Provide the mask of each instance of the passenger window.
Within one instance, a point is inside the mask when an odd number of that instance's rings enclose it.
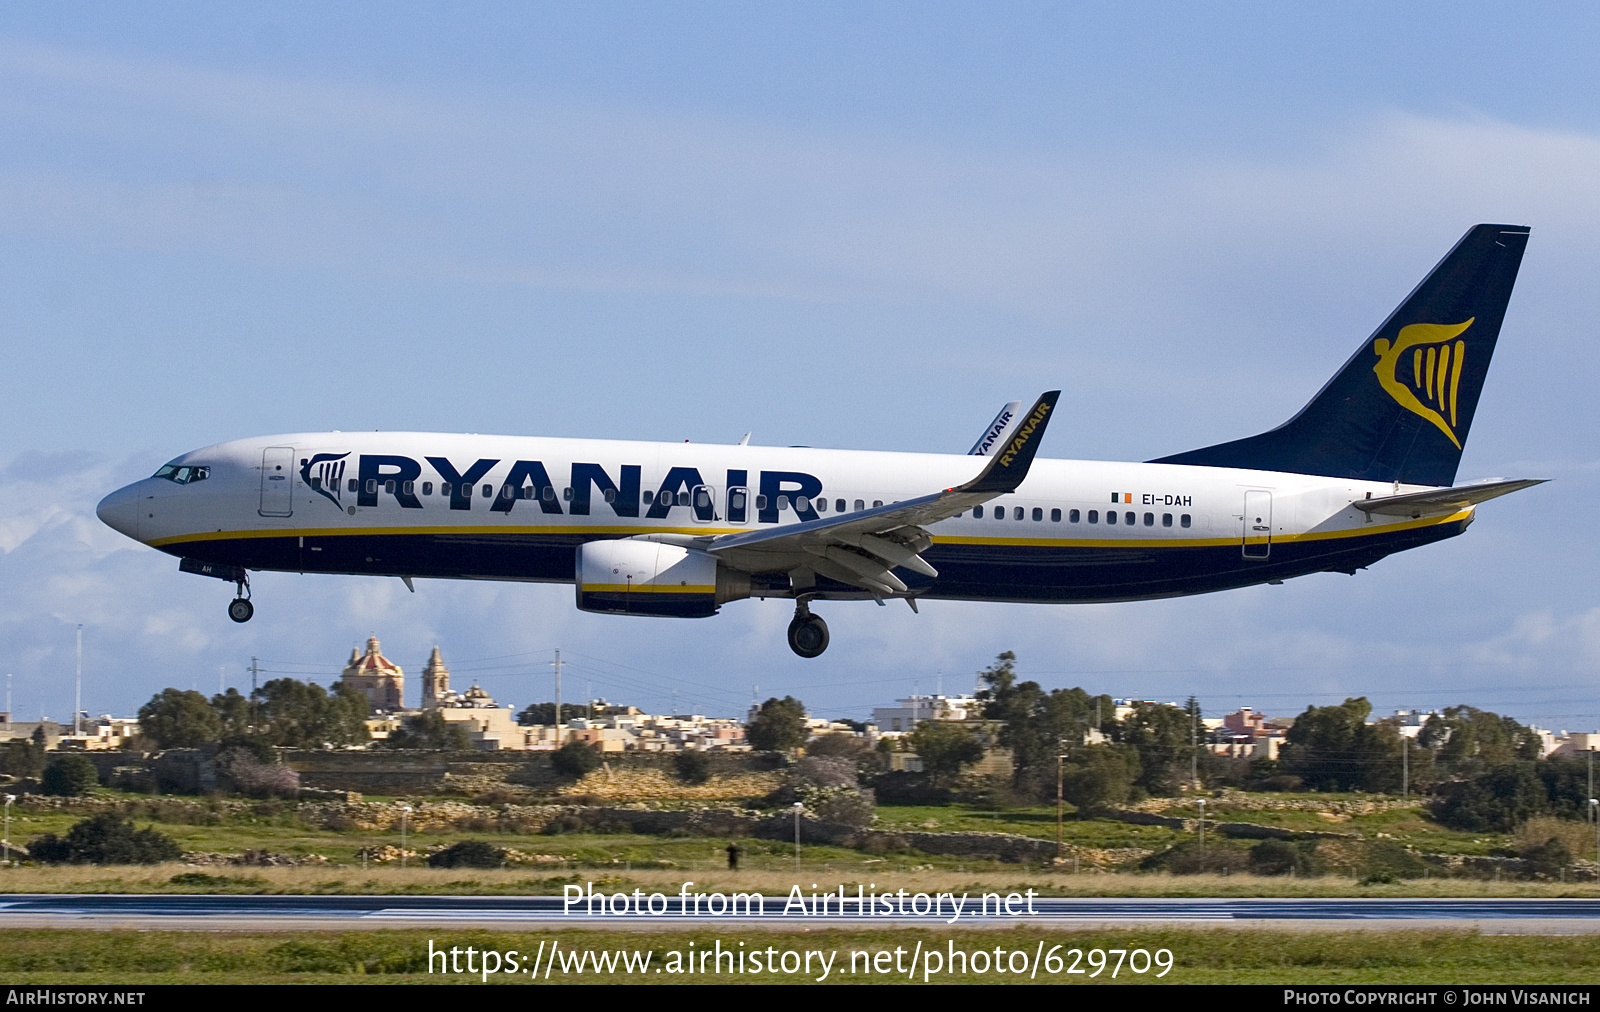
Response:
[[[359,488],[358,480],[355,478],[350,478],[348,481],[348,492],[357,492]]]
[[[1032,509],[1032,520],[1038,522],[1043,520],[1043,509],[1036,507]]]
[[[1134,525],[1136,522],[1136,514],[1130,511],[1124,514],[1124,520],[1127,525]]]
[[[1062,512],[1059,508],[1051,509],[1051,522],[1060,522],[1062,518]]]
[[[658,493],[657,501],[659,505],[666,506],[671,506],[673,503],[673,494],[669,491],[663,490]]]
[[[486,483],[481,487],[482,497],[487,499],[493,497],[493,486]]]
[[[1080,523],[1080,511],[1076,509],[1073,509],[1068,512],[1068,520],[1072,523]]]
[[[677,505],[682,506],[690,506],[690,493],[686,490],[680,490],[676,496]]]
[[[777,498],[777,508],[780,512],[789,508],[790,504],[789,496],[785,495],[779,495]]]
[[[1007,509],[1003,506],[996,506],[994,512],[994,518],[1004,520],[1007,514]]]
[[[1169,513],[1164,513],[1162,516],[1162,526],[1166,528],[1172,527],[1173,521],[1173,516]]]
[[[1013,514],[1013,519],[1020,521],[1024,519],[1025,513],[1024,507],[1014,507]]]
[[[1107,511],[1106,516],[1106,523],[1115,525],[1118,521],[1118,515],[1116,511]]]
[[[384,484],[384,490],[386,494],[393,494],[395,490],[395,481],[391,479],[392,480],[386,480]]]
[[[1148,527],[1154,525],[1155,518],[1153,513],[1145,513],[1143,519],[1144,525]]]
[[[500,493],[501,499],[510,500],[516,496],[518,491],[515,487],[505,483],[501,488]]]
[[[883,500],[873,500],[873,508],[881,507],[883,504]]]
[[[864,500],[858,499],[855,502],[855,510],[860,511],[866,508]]]
[[[573,496],[573,490],[569,485],[568,487],[564,487],[562,495],[564,500],[570,501]]]
[[[818,497],[814,502],[815,509],[819,512],[827,512],[828,506],[828,500],[824,497]]]
[[[846,512],[846,500],[842,499],[835,500],[835,509],[839,512]]]
[[[424,482],[422,486],[422,495],[427,496],[432,496],[433,486],[431,482]]]
[[[794,505],[797,512],[805,512],[810,510],[811,503],[809,497],[802,495],[797,495],[794,500]]]
[[[646,503],[650,503],[654,501],[654,492],[651,490],[644,490],[642,494],[642,501]]]
[[[366,492],[369,494],[375,494],[377,491],[377,479],[368,479],[366,482]]]
[[[447,482],[440,483],[440,496],[451,496],[452,494],[453,486]]]
[[[973,508],[973,514],[975,519],[983,519],[985,511],[983,505],[978,505]]]
[[[321,478],[318,476],[313,476],[310,480],[310,486],[313,490],[320,489],[321,483]]]
[[[1183,514],[1180,518],[1180,524],[1182,528],[1189,528],[1191,525],[1191,516],[1188,514]]]
[[[615,503],[617,496],[617,490],[613,489],[606,489],[603,493],[603,498],[606,503]]]
[[[1097,510],[1090,510],[1087,515],[1088,523],[1093,524],[1097,524],[1099,521],[1099,514]]]

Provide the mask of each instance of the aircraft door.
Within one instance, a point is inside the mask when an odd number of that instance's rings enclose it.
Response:
[[[262,459],[259,515],[265,517],[288,517],[292,515],[294,467],[294,448],[281,446],[265,448]]]
[[[1242,546],[1243,558],[1255,560],[1265,560],[1269,558],[1271,546],[1272,514],[1272,493],[1267,491],[1251,490],[1245,492]]]
[[[747,487],[735,486],[729,488],[727,492],[727,517],[729,522],[735,524],[744,524],[748,522],[749,510],[749,491]]]
[[[709,485],[697,485],[691,491],[691,514],[695,522],[708,523],[718,520],[715,509],[715,490]]]

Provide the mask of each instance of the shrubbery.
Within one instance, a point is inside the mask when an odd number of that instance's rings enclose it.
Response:
[[[41,780],[41,792],[50,795],[74,797],[84,795],[99,783],[97,767],[87,757],[77,754],[67,753],[58,755],[44,770]]]
[[[601,757],[596,750],[584,742],[574,739],[566,743],[551,754],[551,765],[556,772],[563,775],[580,778],[597,769],[602,763]]]
[[[128,817],[114,812],[108,812],[77,822],[64,837],[46,834],[32,841],[27,849],[34,860],[48,863],[91,864],[151,864],[179,859],[183,852],[175,841],[151,828],[136,830]]]
[[[503,867],[505,860],[505,851],[481,840],[463,840],[448,848],[436,852],[428,856],[426,862],[429,867],[444,868],[474,868],[487,869]]]

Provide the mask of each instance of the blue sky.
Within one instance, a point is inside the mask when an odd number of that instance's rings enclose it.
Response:
[[[369,632],[412,672],[437,641],[459,674],[518,704],[549,696],[549,651],[561,647],[594,692],[650,706],[735,713],[752,695],[795,694],[819,712],[857,716],[910,689],[957,688],[1005,648],[1044,683],[1282,713],[1364,692],[1381,708],[1471,703],[1556,728],[1600,727],[1600,590],[1592,567],[1597,476],[1594,342],[1600,134],[1593,55],[1600,16],[1588,5],[853,5],[50,4],[0,7],[0,433],[0,650],[19,718],[70,713],[73,628],[85,624],[87,707],[125,714],[161,688],[238,684],[251,655],[270,670],[326,679]],[[711,621],[674,623],[579,615],[565,587],[480,586],[262,574],[255,622],[237,628],[222,615],[228,591],[97,525],[93,502],[180,451],[226,439],[285,431],[380,428],[726,441],[939,451],[963,450],[1001,402],[1061,386],[1063,406],[1043,452],[1064,458],[1143,459],[1265,429],[1293,414],[1464,230],[1477,221],[1525,222],[1534,233],[1461,473],[1557,479],[1486,507],[1466,537],[1388,559],[1369,571],[1180,601],[1075,608],[931,603],[922,612],[835,604],[829,653],[804,663],[783,647],[784,605],[739,602]]]

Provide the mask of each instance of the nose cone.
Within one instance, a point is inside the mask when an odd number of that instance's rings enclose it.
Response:
[[[138,541],[138,502],[136,485],[130,485],[113,492],[100,501],[96,510],[97,515],[107,526],[133,539]]]

